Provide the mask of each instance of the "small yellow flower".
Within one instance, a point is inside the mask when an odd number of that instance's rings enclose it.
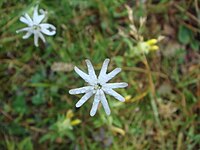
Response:
[[[151,39],[147,41],[146,42],[150,45],[154,45],[159,41],[156,39]]]
[[[160,48],[156,45],[158,41],[157,39],[150,39],[150,40],[142,42],[139,42],[137,45],[138,50],[141,52],[143,52],[147,54],[151,51],[155,51],[159,49]]]
[[[159,49],[158,45],[157,47],[158,39],[149,39],[151,40],[143,41],[139,41],[136,46],[132,47],[131,50],[131,54],[125,54],[129,56],[134,56],[139,55],[145,53],[143,54],[147,54],[151,51],[155,51]]]
[[[74,114],[71,109],[69,110],[68,110],[66,114],[66,118],[71,119],[74,115]]]
[[[74,115],[73,111],[71,110],[72,109],[68,110],[66,115],[66,119],[69,120],[71,126],[73,126],[77,125],[81,123],[81,120],[80,119],[76,119],[72,120],[72,118]]]
[[[149,47],[149,51],[154,51],[159,49],[160,48],[156,45],[158,41],[157,39],[151,39],[145,42],[147,43]]]
[[[61,134],[61,132],[66,132],[68,130],[72,130],[73,128],[73,126],[75,126],[81,123],[81,120],[79,119],[74,119],[74,120],[72,119],[74,115],[73,111],[70,109],[70,111],[69,109],[64,117],[64,115],[60,116],[57,122],[56,121],[56,126],[58,130]]]
[[[80,119],[76,119],[72,121],[71,122],[72,127],[73,126],[77,125],[81,123],[81,120]]]
[[[125,95],[125,102],[130,102],[132,97],[131,95],[127,95],[126,97]]]

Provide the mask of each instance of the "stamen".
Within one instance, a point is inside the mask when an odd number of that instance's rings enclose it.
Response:
[[[41,27],[38,25],[33,25],[32,29],[33,27],[33,30],[41,30]]]
[[[102,87],[100,83],[97,83],[94,87],[95,90],[101,89]]]

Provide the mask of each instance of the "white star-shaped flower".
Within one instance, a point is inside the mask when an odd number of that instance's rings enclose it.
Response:
[[[25,39],[29,38],[33,33],[34,37],[34,43],[38,48],[38,41],[39,37],[45,44],[46,41],[43,35],[43,34],[48,35],[50,36],[55,35],[56,31],[56,27],[51,24],[47,23],[42,23],[43,19],[44,21],[45,15],[46,15],[44,11],[40,11],[41,14],[38,14],[38,7],[37,5],[34,9],[33,16],[32,20],[29,15],[26,12],[25,15],[20,17],[20,21],[26,24],[29,27],[26,27],[16,31],[17,33],[22,32],[27,32],[23,37],[23,39]]]
[[[107,115],[110,115],[110,109],[106,98],[105,93],[114,97],[118,100],[123,102],[125,101],[124,97],[123,97],[115,91],[112,89],[119,88],[123,88],[127,86],[128,86],[128,84],[124,82],[116,83],[106,83],[118,74],[121,70],[121,68],[117,68],[107,74],[106,72],[107,72],[108,65],[110,60],[109,59],[105,59],[105,61],[104,61],[98,77],[98,79],[90,60],[86,59],[88,60],[85,60],[88,68],[88,74],[85,73],[78,68],[76,67],[74,67],[75,72],[83,79],[88,83],[88,86],[81,87],[81,88],[72,89],[68,92],[71,94],[80,94],[85,93],[85,95],[76,103],[76,107],[80,107],[93,95],[94,95],[94,99],[92,107],[90,113],[91,116],[94,116],[96,113],[100,101]]]

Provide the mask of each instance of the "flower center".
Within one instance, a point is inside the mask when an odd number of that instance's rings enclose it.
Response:
[[[97,83],[94,87],[95,90],[98,90],[102,88],[101,84],[99,83]]]
[[[32,28],[33,30],[37,30],[37,31],[41,30],[41,27],[38,25],[33,25]]]

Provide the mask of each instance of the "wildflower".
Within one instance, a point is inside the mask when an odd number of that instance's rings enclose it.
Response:
[[[43,35],[43,34],[48,35],[50,36],[55,35],[56,31],[56,27],[51,24],[47,23],[42,23],[43,19],[44,21],[45,15],[46,15],[44,11],[40,11],[41,14],[38,14],[38,7],[37,5],[34,9],[33,16],[32,20],[31,18],[26,12],[25,15],[20,17],[20,21],[26,24],[29,27],[26,27],[16,31],[16,33],[23,32],[27,32],[23,37],[23,39],[25,39],[29,38],[33,33],[34,37],[34,43],[37,48],[38,46],[38,41],[39,37],[45,44],[46,41]]]
[[[128,86],[128,84],[124,82],[116,83],[106,83],[118,74],[121,70],[121,68],[117,68],[115,69],[111,72],[107,74],[106,72],[107,72],[108,65],[110,60],[109,59],[105,59],[105,61],[104,61],[98,77],[98,79],[96,75],[93,67],[90,61],[87,59],[86,61],[85,59],[88,69],[88,74],[85,73],[75,66],[74,68],[75,72],[89,84],[90,85],[79,88],[73,89],[68,92],[71,94],[80,94],[85,93],[85,95],[76,103],[76,107],[80,107],[93,95],[94,95],[94,99],[92,107],[90,112],[90,116],[94,116],[96,113],[100,101],[107,115],[110,115],[110,109],[107,100],[105,96],[105,93],[114,97],[118,100],[123,102],[126,100],[122,96],[113,90],[113,89],[118,88],[123,88],[127,86]]]
[[[136,46],[131,47],[131,54],[126,53],[127,56],[134,56],[139,55],[145,53],[143,54],[147,54],[151,51],[157,51],[159,48],[157,45],[158,40],[156,39],[151,39],[147,41],[139,41]]]
[[[73,126],[75,126],[81,123],[81,120],[79,119],[72,119],[74,115],[75,114],[71,111],[73,110],[68,110],[66,114],[66,116],[59,116],[59,118],[57,122],[56,121],[56,126],[59,132],[62,133],[60,132],[65,132],[70,129],[71,131],[73,128]]]
[[[157,39],[149,39],[151,40],[140,42],[138,42],[137,46],[136,46],[138,50],[139,53],[143,53],[147,54],[151,51],[155,51],[159,49],[160,48],[156,45],[157,43]]]
[[[155,51],[159,49],[160,48],[156,45],[158,41],[157,39],[151,39],[147,41],[146,42],[147,46],[148,44],[149,51]]]
[[[131,53],[126,52],[125,55],[130,57],[135,56],[142,54],[147,54],[151,51],[155,51],[159,49],[159,48],[157,45],[157,43],[161,41],[161,40],[165,38],[162,36],[160,36],[156,39],[152,39],[145,41],[144,42],[144,37],[142,34],[143,29],[145,26],[146,20],[147,22],[147,17],[140,17],[139,20],[139,26],[136,26],[135,21],[133,17],[133,11],[131,7],[127,5],[125,5],[126,8],[128,13],[129,27],[129,33],[125,33],[122,29],[119,29],[119,33],[123,38],[124,36],[125,41],[128,45],[131,51]],[[134,42],[135,45],[131,44]],[[134,39],[134,41],[131,40]]]

